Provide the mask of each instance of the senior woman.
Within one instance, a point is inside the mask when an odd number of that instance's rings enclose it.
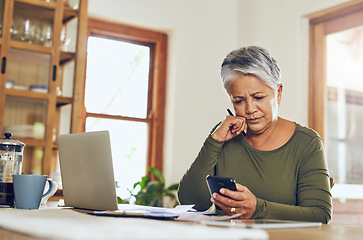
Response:
[[[282,118],[278,116],[279,107],[282,97],[281,71],[277,63],[266,50],[260,47],[250,46],[233,51],[224,59],[221,69],[221,76],[225,89],[230,97],[236,116],[227,115],[223,122],[219,123],[211,132],[205,141],[196,159],[181,180],[178,192],[179,201],[183,204],[195,204],[196,210],[207,210],[214,202],[224,213],[231,215],[240,212],[243,219],[257,218],[311,221],[326,223],[330,222],[332,209],[329,182],[329,178],[322,139],[316,132],[295,122]],[[236,180],[237,191],[221,188],[220,194],[216,193],[211,197],[206,183],[206,175],[229,177]]]

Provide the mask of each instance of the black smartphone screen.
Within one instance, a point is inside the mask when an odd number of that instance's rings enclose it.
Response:
[[[206,179],[210,192],[211,196],[214,192],[216,192],[220,194],[220,189],[223,188],[229,189],[235,191],[237,191],[235,181],[234,179],[225,177],[213,176],[208,175],[206,178]]]
[[[237,191],[235,181],[234,179],[226,177],[212,176],[208,175],[206,178],[206,179],[211,196],[212,196],[213,193],[216,192],[220,194],[220,189],[223,188],[229,189],[235,191]],[[215,205],[216,209],[221,210],[221,209],[219,206]]]

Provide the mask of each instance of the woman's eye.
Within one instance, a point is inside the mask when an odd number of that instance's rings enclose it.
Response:
[[[257,100],[261,100],[265,97],[253,97]]]

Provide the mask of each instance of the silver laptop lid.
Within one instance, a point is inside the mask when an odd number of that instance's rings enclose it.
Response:
[[[57,139],[60,165],[65,205],[70,207],[99,210],[113,210],[117,209],[117,202],[116,189],[114,177],[109,131],[99,131],[97,132],[89,132],[59,135]]]

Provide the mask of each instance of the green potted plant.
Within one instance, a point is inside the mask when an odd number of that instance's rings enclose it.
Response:
[[[132,190],[127,189],[130,193],[130,197],[127,199],[122,199],[118,196],[118,203],[130,203],[130,200],[132,197],[135,198],[135,204],[140,205],[150,206],[163,207],[164,202],[164,198],[168,197],[174,207],[179,204],[175,192],[178,189],[179,183],[173,184],[167,187],[165,185],[165,180],[163,174],[157,169],[153,167],[148,167],[148,171],[155,176],[156,180],[152,180],[152,182],[148,176],[143,176],[140,181],[134,183]],[[140,188],[135,194],[135,192],[138,187]]]

